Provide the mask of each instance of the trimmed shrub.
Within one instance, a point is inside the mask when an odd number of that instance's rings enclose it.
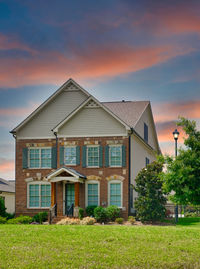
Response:
[[[28,216],[24,216],[22,215],[18,217],[13,219],[10,219],[6,222],[9,224],[30,224],[32,221],[33,220],[32,217]]]
[[[82,220],[84,216],[84,209],[83,208],[79,208],[79,219]]]
[[[100,206],[99,206],[95,208],[94,211],[94,216],[97,221],[103,223],[101,222],[106,222],[108,221],[107,210],[104,208]]]
[[[7,224],[19,224],[19,222],[17,218],[13,218],[15,219],[9,219],[7,222]]]
[[[7,221],[5,217],[0,216],[0,224],[5,224]]]
[[[34,222],[37,222],[41,224],[44,222],[48,220],[48,212],[40,212],[34,216],[33,219]]]
[[[16,216],[15,215],[14,213],[12,214],[6,212],[5,218],[6,216],[7,220],[12,219]]]
[[[94,209],[98,206],[89,206],[86,208],[86,212],[87,216],[92,217],[90,216],[94,217]]]
[[[135,217],[131,216],[130,217],[129,215],[128,220],[132,225],[134,224],[136,220]]]
[[[82,225],[94,225],[94,224],[96,221],[94,218],[90,217],[86,217],[82,219],[80,223]]]
[[[5,217],[6,217],[6,209],[4,201],[2,197],[0,197],[0,216]]]
[[[124,219],[122,218],[116,218],[115,222],[119,224],[123,224]]]
[[[108,206],[106,209],[108,218],[110,221],[115,221],[115,219],[120,217],[120,210],[117,206],[113,205],[110,205],[112,206]]]

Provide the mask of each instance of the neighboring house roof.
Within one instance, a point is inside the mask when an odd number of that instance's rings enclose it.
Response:
[[[0,192],[6,192],[15,193],[15,181],[8,181],[1,178],[0,179]]]

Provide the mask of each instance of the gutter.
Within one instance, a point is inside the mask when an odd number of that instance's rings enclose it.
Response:
[[[129,145],[128,149],[129,163],[128,161],[129,169],[128,185],[128,217],[131,213],[131,134],[135,133],[134,132],[134,130],[131,126],[129,137]]]
[[[17,132],[11,131],[10,132],[13,136],[15,140],[15,181],[16,179],[16,136],[17,138],[16,133]],[[14,191],[15,195],[15,215],[16,213],[16,180],[15,183],[15,193]]]

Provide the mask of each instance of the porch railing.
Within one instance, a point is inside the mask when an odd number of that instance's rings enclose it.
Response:
[[[51,224],[53,220],[57,215],[57,203],[55,204],[54,205],[50,207],[49,214],[49,223]]]
[[[69,216],[73,217],[74,209],[74,204],[70,204],[72,205],[67,209],[66,214],[68,216]]]

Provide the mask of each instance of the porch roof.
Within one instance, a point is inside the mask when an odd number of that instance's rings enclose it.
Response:
[[[86,176],[80,173],[74,169],[73,168],[62,166],[64,167],[61,167],[47,175],[47,179],[51,182],[66,181],[79,182],[83,183],[83,180],[86,179]],[[59,176],[64,172],[65,172],[70,175],[68,176]]]

